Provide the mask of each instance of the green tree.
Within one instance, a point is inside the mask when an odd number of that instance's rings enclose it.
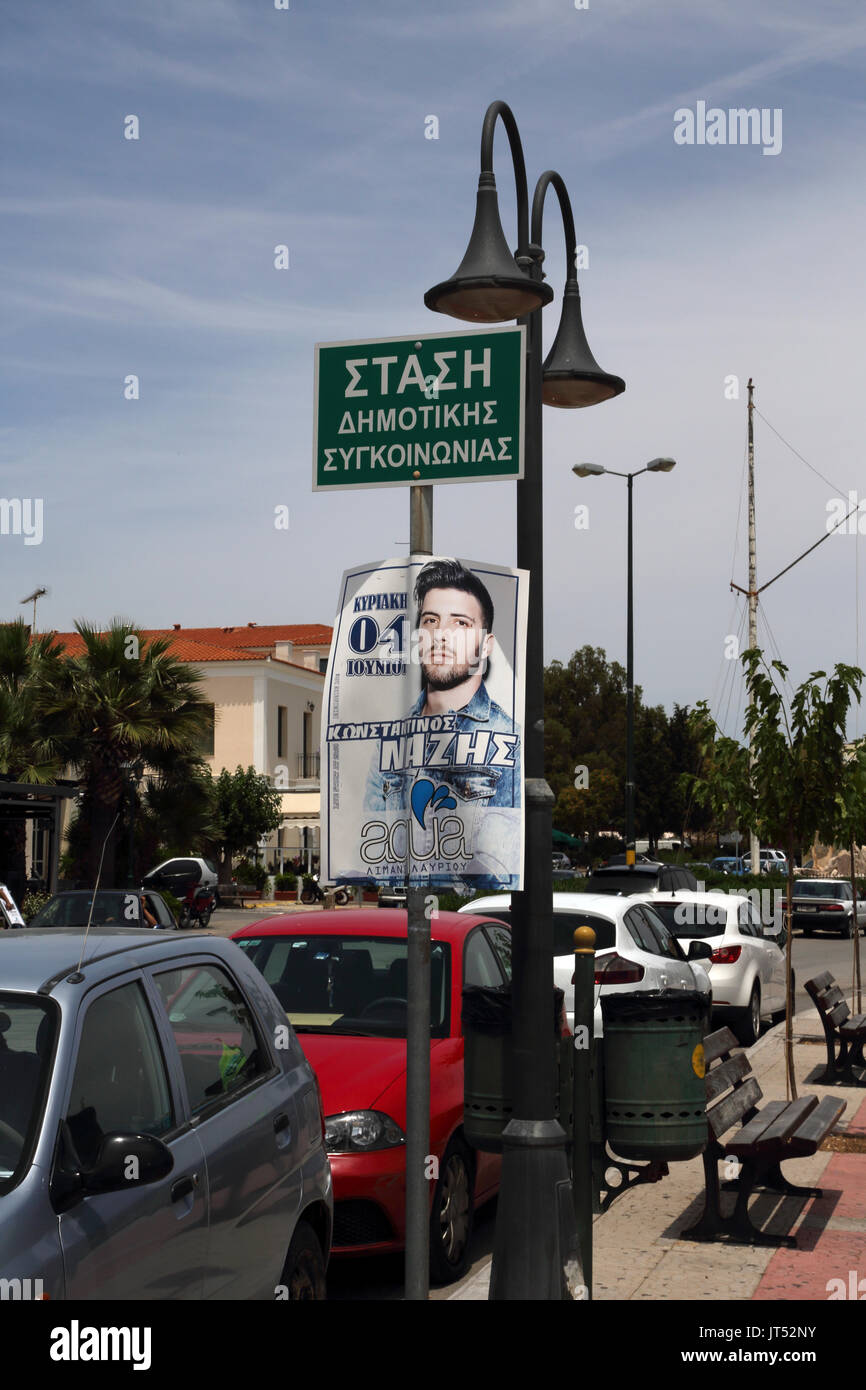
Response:
[[[251,765],[245,770],[239,765],[233,774],[223,769],[216,780],[214,813],[216,829],[214,839],[218,849],[218,875],[220,883],[228,883],[231,878],[232,855],[257,842],[259,838],[277,829],[281,819],[281,793],[272,786],[268,777],[259,773]]]
[[[787,981],[786,1065],[790,1095],[797,1098],[790,1022],[793,1011],[791,960],[791,924],[795,844],[809,842],[816,833],[830,844],[840,822],[837,795],[845,771],[845,724],[852,696],[858,697],[863,676],[861,669],[838,663],[831,678],[823,671],[813,672],[795,691],[788,710],[775,678],[787,679],[787,667],[778,660],[767,666],[759,649],[749,649],[742,654],[750,699],[744,723],[744,736],[753,736],[754,767],[750,769],[748,748],[719,734],[705,701],[698,704],[694,726],[706,758],[704,776],[690,780],[697,801],[711,805],[718,818],[752,825],[764,843],[784,844],[788,858],[786,967]]]
[[[52,783],[60,776],[68,759],[69,737],[65,721],[53,708],[56,689],[62,678],[64,663],[62,647],[51,634],[42,634],[31,638],[29,626],[20,620],[0,626],[0,778],[14,782],[44,784]],[[13,889],[22,893],[25,881],[25,821],[24,817],[0,823],[0,861],[7,879],[12,879]]]
[[[104,846],[103,884],[114,884],[120,815],[130,799],[130,771],[167,767],[173,759],[196,754],[209,723],[210,706],[203,702],[200,673],[171,654],[170,638],[156,638],[147,643],[138,628],[124,620],[114,620],[105,634],[83,622],[76,623],[85,651],[66,660],[63,676],[52,703],[51,717],[65,720],[69,733],[69,757],[78,769],[82,787],[79,818],[84,830],[77,873],[92,884],[95,880]]]
[[[587,844],[591,843],[601,829],[609,828],[622,801],[622,786],[610,771],[604,768],[588,771],[586,788],[566,787],[558,794],[553,814],[554,827],[578,837],[587,836]]]
[[[854,906],[852,917],[853,945],[853,981],[852,1012],[859,1014],[862,1010],[860,939],[857,910],[858,894],[856,870],[856,847],[863,841],[866,830],[866,740],[860,740],[847,754],[836,793],[836,812],[833,841],[847,848],[850,856],[850,877]]]

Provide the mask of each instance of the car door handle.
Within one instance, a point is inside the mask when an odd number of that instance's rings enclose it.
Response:
[[[278,1134],[285,1130],[287,1130],[289,1126],[289,1116],[284,1113],[276,1116],[273,1121],[273,1128],[275,1133]]]
[[[195,1180],[193,1176],[187,1175],[173,1182],[171,1189],[171,1198],[172,1202],[177,1202],[194,1193],[195,1185]]]

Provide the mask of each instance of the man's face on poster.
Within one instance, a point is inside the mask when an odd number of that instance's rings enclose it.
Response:
[[[427,688],[431,690],[451,690],[478,673],[482,676],[493,644],[493,635],[484,631],[481,605],[474,595],[455,588],[434,588],[429,591],[423,600],[419,620],[419,659]]]

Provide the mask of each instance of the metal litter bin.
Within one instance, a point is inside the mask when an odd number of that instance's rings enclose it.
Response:
[[[510,985],[496,986],[465,986],[462,998],[462,1018],[464,1041],[464,1134],[468,1143],[485,1152],[502,1153],[502,1132],[512,1116],[512,1001]],[[555,988],[553,1017],[554,1025],[550,1065],[558,1075],[560,1052],[560,1025],[564,991]]]
[[[706,997],[696,991],[670,990],[628,994],[613,994],[602,997],[606,1136],[612,1151],[626,1159],[678,1161],[700,1155],[708,1141],[703,1040],[707,1019]]]

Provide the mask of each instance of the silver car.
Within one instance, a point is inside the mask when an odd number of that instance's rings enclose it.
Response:
[[[232,941],[126,928],[92,930],[86,941],[81,930],[54,929],[0,934],[0,1277],[7,1295],[67,1299],[308,1299],[324,1296],[334,1205],[317,1082],[280,1004],[258,971]]]

